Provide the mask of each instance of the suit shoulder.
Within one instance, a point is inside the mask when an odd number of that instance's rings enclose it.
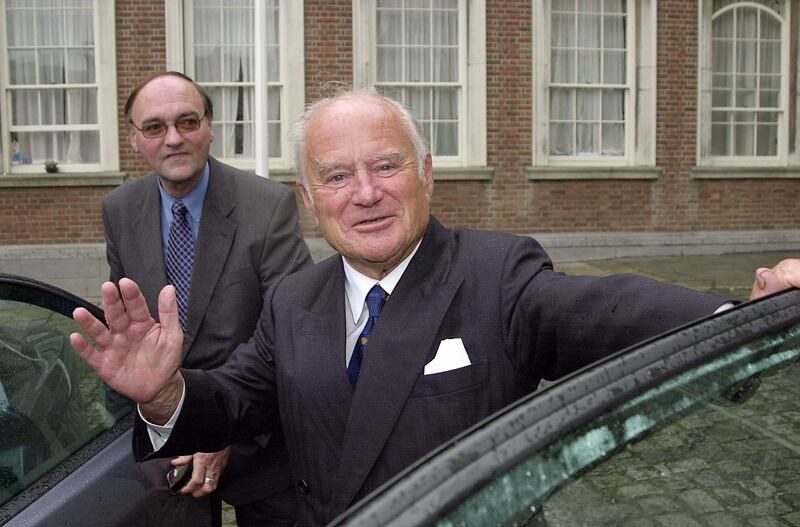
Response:
[[[102,201],[104,207],[126,204],[132,200],[141,197],[141,193],[149,190],[150,186],[154,184],[154,175],[150,173],[142,176],[133,177],[104,196]]]
[[[336,254],[313,265],[306,267],[291,274],[282,279],[276,290],[275,296],[283,301],[287,299],[292,299],[303,304],[305,299],[313,299],[326,285],[328,281],[343,273],[341,255]]]
[[[276,199],[282,199],[288,194],[292,192],[291,186],[235,168],[229,166],[228,176],[232,182],[232,186],[235,188],[240,199],[249,199],[260,200],[273,198]]]
[[[213,158],[209,158],[209,164],[213,175],[215,173],[232,178],[234,184],[239,186],[246,190],[260,192],[265,192],[277,194],[282,194],[289,191],[285,184],[255,174],[220,162]]]
[[[479,254],[489,257],[493,255],[503,257],[510,252],[522,250],[545,251],[534,237],[504,232],[485,230],[458,229],[453,231],[455,245],[460,251],[470,254]]]

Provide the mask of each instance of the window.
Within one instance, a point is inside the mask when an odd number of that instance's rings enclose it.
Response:
[[[4,172],[42,172],[45,160],[56,160],[66,171],[118,170],[117,122],[115,112],[99,112],[100,107],[116,107],[116,88],[114,18],[113,3],[96,0],[65,0],[61,2],[46,0],[0,0],[4,38],[0,39],[6,67],[0,79],[3,95],[2,126]],[[97,27],[108,28],[98,33]]]
[[[793,156],[796,160],[790,124],[797,121],[791,114],[797,110],[790,97],[790,80],[797,72],[797,57],[791,58],[790,26],[792,2],[781,1],[741,2],[729,0],[705,0],[701,6],[700,34],[701,38],[700,61],[699,164],[714,165],[786,165]]]
[[[354,84],[358,87],[371,86],[409,106],[418,118],[430,145],[437,167],[482,166],[486,165],[485,38],[485,1],[449,0],[354,0]]]
[[[97,436],[111,427],[132,411],[130,402],[108,389],[87,364],[78,357],[69,342],[69,334],[81,328],[68,316],[77,306],[88,307],[87,303],[64,297],[39,284],[30,284],[26,279],[7,276],[0,277],[0,431],[0,507],[28,487],[54,467],[68,459]],[[90,306],[94,314],[103,314],[100,310]]]
[[[210,154],[225,162],[247,169],[254,169],[261,162],[277,169],[287,169],[292,165],[285,133],[291,118],[301,110],[304,103],[304,91],[302,33],[302,2],[280,0],[252,1],[186,0],[182,3],[167,4],[168,51],[168,66],[179,71],[184,71],[208,91],[214,103],[214,120],[215,140]],[[291,46],[287,43],[292,34]]]
[[[626,165],[652,166],[655,162],[655,8],[652,1],[614,0],[548,0],[534,3],[535,88],[534,115],[534,165]]]

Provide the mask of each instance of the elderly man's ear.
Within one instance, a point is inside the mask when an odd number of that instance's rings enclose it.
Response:
[[[425,180],[426,192],[428,199],[432,199],[433,188],[434,182],[432,168],[432,155],[427,153],[424,163],[424,170],[423,175]]]

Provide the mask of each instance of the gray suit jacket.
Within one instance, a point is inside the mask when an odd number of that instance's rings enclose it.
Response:
[[[208,369],[222,365],[235,347],[252,335],[261,311],[263,294],[278,278],[310,265],[311,259],[299,227],[294,193],[281,184],[246,173],[209,158],[210,178],[204,205],[196,248],[184,349],[184,365],[191,368]],[[124,276],[136,281],[142,290],[152,314],[157,317],[157,296],[167,282],[161,239],[160,200],[157,176],[152,173],[126,183],[106,196],[102,206],[111,281],[116,282]],[[221,480],[219,489],[222,496],[233,505],[247,503],[289,486],[288,466],[282,448],[280,436],[272,436],[266,452],[252,441],[236,445],[230,463]]]
[[[433,217],[420,247],[387,302],[371,334],[355,393],[349,384],[344,365],[344,274],[340,255],[283,279],[267,297],[256,335],[238,348],[223,368],[210,371],[182,370],[186,381],[186,400],[170,439],[158,455],[167,455],[200,447],[215,448],[235,438],[264,431],[279,412],[300,494],[300,524],[323,524],[342,512],[345,508],[443,442],[537,387],[541,378],[555,378],[645,338],[714,311],[724,299],[626,274],[605,278],[568,276],[554,272],[545,251],[532,239],[503,233],[444,229]],[[426,376],[423,367],[434,358],[442,340],[460,338],[472,364],[466,367]],[[140,420],[135,427],[134,452],[140,459],[153,452]],[[225,424],[209,430],[208,423]]]

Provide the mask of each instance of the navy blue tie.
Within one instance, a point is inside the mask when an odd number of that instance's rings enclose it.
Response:
[[[187,207],[179,200],[172,204],[173,220],[170,226],[168,243],[167,260],[166,265],[169,282],[175,287],[181,328],[186,329],[188,304],[191,286],[191,280],[194,252],[194,244],[191,230],[186,217]]]
[[[377,283],[367,294],[366,301],[369,313],[369,316],[365,326],[358,338],[355,345],[354,350],[347,368],[347,373],[352,386],[355,388],[361,365],[366,349],[369,336],[378,318],[386,300],[387,294]]]

